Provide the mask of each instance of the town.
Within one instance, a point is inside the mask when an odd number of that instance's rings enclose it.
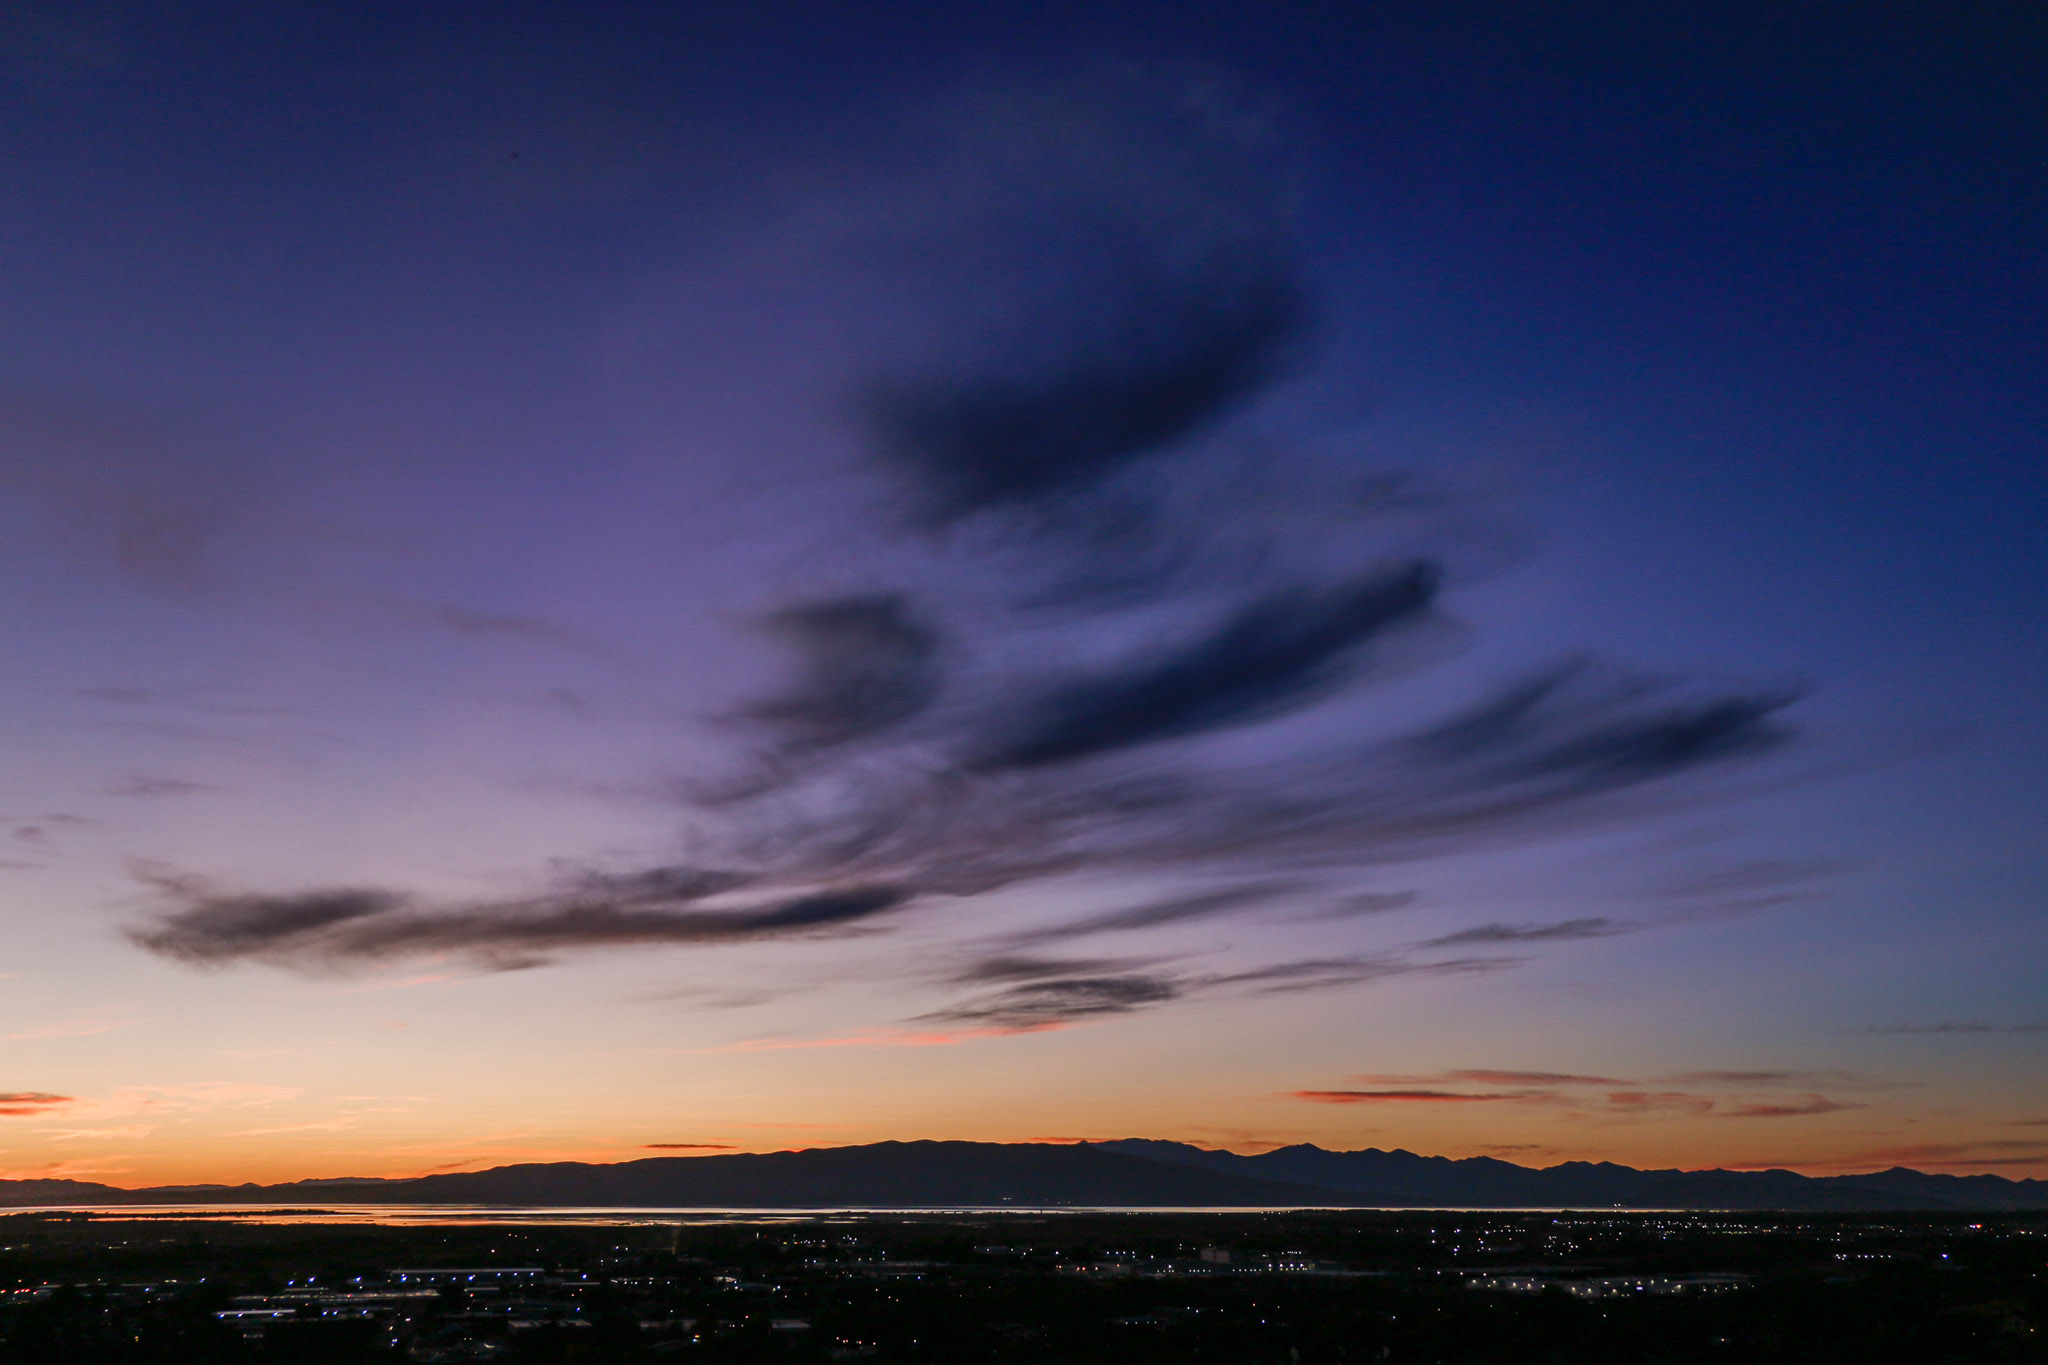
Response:
[[[0,1217],[0,1339],[9,1362],[222,1362],[754,1362],[1233,1362],[1311,1365],[1339,1362],[2012,1362],[2048,1360],[2048,1216],[1670,1214],[1614,1212],[1041,1213],[530,1216],[525,1222],[466,1221],[451,1209],[446,1223],[322,1223],[317,1213],[30,1212]]]

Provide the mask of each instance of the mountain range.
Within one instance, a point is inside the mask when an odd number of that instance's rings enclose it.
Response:
[[[1539,1169],[1485,1157],[1451,1159],[1395,1150],[1332,1151],[1304,1143],[1249,1156],[1167,1141],[1133,1139],[1075,1144],[912,1141],[770,1153],[658,1157],[618,1163],[534,1163],[404,1179],[340,1178],[273,1184],[167,1186],[133,1189],[73,1180],[0,1180],[0,1206],[96,1207],[157,1204],[445,1204],[551,1207],[794,1208],[1208,1207],[1361,1208],[1611,1208],[1810,1211],[1850,1210],[1999,1211],[2048,1209],[2048,1182],[1986,1175],[1956,1176],[1896,1168],[1871,1174],[1812,1177],[1785,1170],[1641,1170],[1611,1163],[1570,1162]]]

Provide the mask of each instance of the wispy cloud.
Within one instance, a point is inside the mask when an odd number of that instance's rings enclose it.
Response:
[[[289,1124],[232,1131],[223,1135],[229,1137],[269,1136],[307,1132],[334,1132],[343,1131],[359,1126],[360,1119],[353,1116],[339,1116],[330,1118]]]
[[[1817,1094],[1805,1096],[1795,1101],[1778,1103],[1745,1103],[1717,1111],[1716,1117],[1729,1118],[1784,1118],[1808,1116],[1868,1107],[1859,1103],[1838,1101]]]
[[[1255,994],[1289,994],[1360,986],[1403,978],[1460,976],[1500,971],[1516,966],[1520,959],[1494,957],[1420,960],[1394,955],[1357,955],[1289,960],[1228,972],[1149,970],[1075,974],[1038,970],[1038,959],[999,958],[991,960],[1003,974],[956,979],[1019,983],[919,1016],[911,1022],[980,1023],[1002,1032],[1029,1032],[1135,1013],[1191,998]],[[1048,967],[1064,965],[1050,959]]]
[[[100,1176],[115,1176],[128,1174],[132,1168],[118,1165],[110,1165],[87,1158],[55,1161],[37,1166],[0,1170],[0,1180],[77,1180]]]
[[[1248,987],[1260,994],[1278,994],[1325,990],[1384,982],[1404,978],[1435,978],[1490,974],[1513,969],[1528,959],[1517,957],[1491,956],[1420,960],[1398,954],[1379,954],[1300,959],[1202,978],[1198,984],[1207,987]]]
[[[273,897],[219,893],[190,878],[154,877],[157,888],[185,904],[148,927],[131,931],[134,941],[157,953],[203,966],[253,957],[305,969],[426,953],[459,954],[492,970],[537,966],[559,951],[608,945],[725,942],[802,934],[841,928],[897,908],[909,897],[903,890],[872,885],[827,889],[740,909],[701,909],[701,902],[731,889],[736,879],[679,868],[660,868],[625,876],[581,874],[556,891],[519,901],[455,907],[417,907],[405,898],[376,890],[351,888]]]
[[[1290,1097],[1324,1104],[1452,1104],[1508,1102],[1521,1103],[1549,1101],[1557,1097],[1549,1091],[1461,1092],[1425,1089],[1342,1089],[1338,1090],[1306,1090],[1290,1092]]]
[[[54,1110],[70,1106],[78,1102],[72,1097],[45,1092],[0,1092],[0,1116],[20,1117],[25,1116],[39,1116]]]
[[[110,1032],[125,1026],[127,1021],[102,1017],[86,1016],[35,1025],[0,1036],[0,1041],[24,1041],[94,1036]]]
[[[1850,1086],[1866,1089],[1894,1088],[1901,1083],[1882,1080],[1853,1072],[1785,1070],[1707,1070],[1678,1073],[1666,1079],[1681,1084],[1698,1084],[1734,1088],[1765,1088],[1787,1086]]]
[[[2048,1022],[2008,1023],[1997,1023],[1985,1021],[1942,1021],[1937,1023],[1917,1025],[1874,1026],[1862,1031],[1870,1033],[1893,1035],[1965,1035],[2028,1034],[2048,1032]]]
[[[141,1124],[132,1124],[119,1126],[99,1128],[43,1129],[38,1131],[44,1133],[53,1141],[94,1141],[139,1140],[149,1137],[155,1130],[153,1125]]]
[[[740,716],[777,733],[786,754],[833,747],[886,732],[918,716],[936,700],[941,682],[941,638],[934,628],[917,619],[902,594],[877,594],[788,605],[768,615],[762,627],[798,658],[798,675],[786,691],[745,706]]]
[[[1008,1032],[1033,1031],[1104,1016],[1124,1014],[1179,998],[1184,986],[1169,977],[1137,975],[1059,978],[1025,983],[917,1017],[921,1022],[983,1024]]]
[[[1021,947],[1108,933],[1132,931],[1218,917],[1268,902],[1297,890],[1298,882],[1270,880],[1171,897],[1048,925],[1009,936],[1005,942]]]
[[[1818,860],[1752,859],[1699,869],[1663,881],[1652,888],[1653,894],[1678,902],[1677,920],[1715,919],[1824,900],[1832,894],[1830,883],[1847,870],[1842,864]]]
[[[1629,1116],[1644,1116],[1661,1113],[1675,1113],[1689,1115],[1704,1115],[1715,1111],[1717,1102],[1713,1097],[1680,1091],[1621,1091],[1609,1093],[1601,1097],[1608,1111]]]
[[[1606,937],[1629,932],[1639,926],[1603,918],[1582,918],[1545,924],[1515,924],[1493,923],[1462,930],[1425,941],[1421,947],[1432,948],[1477,944],[1510,944],[1554,942]]]
[[[684,861],[537,875],[520,894],[451,901],[369,881],[260,890],[146,872],[161,905],[129,934],[137,947],[194,967],[246,962],[324,971],[443,956],[502,971],[605,948],[701,946],[889,930],[910,915],[973,936],[973,899],[1001,888],[1087,876],[1100,886],[1174,880],[1197,889],[1132,905],[1122,895],[983,951],[993,961],[1068,938],[1270,918],[1369,916],[1412,903],[1412,893],[1374,890],[1386,867],[1654,817],[1733,790],[1722,775],[1788,745],[1795,688],[1691,686],[1580,658],[1459,685],[1427,713],[1374,709],[1372,689],[1397,671],[1431,667],[1467,635],[1450,612],[1480,552],[1469,505],[1404,472],[1333,460],[1306,442],[1240,440],[1282,376],[1313,374],[1317,307],[1296,261],[1285,136],[1206,77],[1137,72],[980,93],[940,119],[915,183],[875,191],[871,211],[831,214],[891,240],[858,247],[915,266],[940,344],[874,345],[843,378],[843,414],[867,484],[802,593],[753,603],[754,631],[784,651],[787,676],[719,707],[707,742],[677,757],[662,790],[679,808]],[[1142,968],[1021,977],[910,1022],[1025,1029],[1115,1016],[1221,994],[1333,989],[1407,976],[1505,970],[1506,956],[1416,960],[1436,948],[1557,944],[1631,931],[1619,918],[1480,925],[1389,953],[1304,959],[1227,974]],[[527,615],[440,606],[410,610],[459,635],[563,641],[560,629]]]
[[[1556,1072],[1495,1069],[1462,1069],[1422,1075],[1373,1073],[1359,1075],[1351,1078],[1363,1083],[1396,1086],[1432,1085],[1450,1083],[1466,1083],[1501,1086],[1592,1086],[1603,1087],[1627,1085],[1631,1082],[1609,1077]]]
[[[1312,920],[1339,920],[1381,914],[1413,907],[1420,900],[1416,891],[1393,892],[1359,891],[1343,895],[1319,910],[1301,917]]]
[[[1002,1037],[1057,1026],[1050,1021],[1025,1028],[1002,1026],[945,1030],[908,1030],[876,1028],[849,1034],[809,1038],[769,1038],[748,1040],[716,1047],[686,1050],[691,1055],[704,1055],[822,1049],[857,1048],[943,1047],[986,1038]]]
[[[1867,1107],[1864,1103],[1834,1099],[1811,1092],[1791,1098],[1752,1098],[1742,1092],[1794,1082],[1812,1083],[1822,1077],[1854,1085],[1862,1079],[1842,1073],[1739,1071],[1694,1072],[1673,1079],[1724,1088],[1722,1093],[1640,1087],[1620,1078],[1576,1073],[1492,1068],[1475,1068],[1423,1074],[1369,1073],[1350,1078],[1366,1087],[1291,1091],[1292,1098],[1327,1104],[1420,1104],[1511,1103],[1544,1105],[1567,1119],[1594,1122],[1634,1122],[1670,1116],[1705,1116],[1734,1119],[1773,1119],[1805,1117]]]
[[[124,1087],[97,1107],[117,1112],[149,1111],[200,1112],[222,1109],[261,1108],[300,1097],[306,1093],[306,1086],[222,1081]]]

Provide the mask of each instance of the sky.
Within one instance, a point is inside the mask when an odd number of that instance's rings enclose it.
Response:
[[[2048,1174],[2048,749],[2043,342],[2048,20],[2030,6],[1347,4],[228,5],[12,0],[0,8],[0,617],[12,661],[0,702],[0,1174],[140,1184],[376,1175],[908,1139],[1176,1139],[1248,1152],[1301,1141],[1520,1161]]]

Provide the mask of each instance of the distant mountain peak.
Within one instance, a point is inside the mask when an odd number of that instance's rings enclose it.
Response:
[[[1010,1144],[918,1139],[778,1152],[647,1157],[616,1163],[530,1163],[405,1179],[326,1178],[271,1185],[191,1185],[132,1190],[73,1180],[0,1181],[0,1205],[112,1206],[173,1203],[288,1203],[316,1192],[324,1204],[359,1202],[700,1208],[1279,1207],[1602,1208],[1999,1211],[2048,1208],[2048,1182],[1981,1175],[1928,1174],[1901,1167],[1866,1175],[1811,1177],[1788,1171],[1640,1170],[1614,1163],[1571,1161],[1540,1170],[1489,1157],[1425,1157],[1403,1150],[1334,1151],[1303,1142],[1252,1156],[1159,1139]]]

